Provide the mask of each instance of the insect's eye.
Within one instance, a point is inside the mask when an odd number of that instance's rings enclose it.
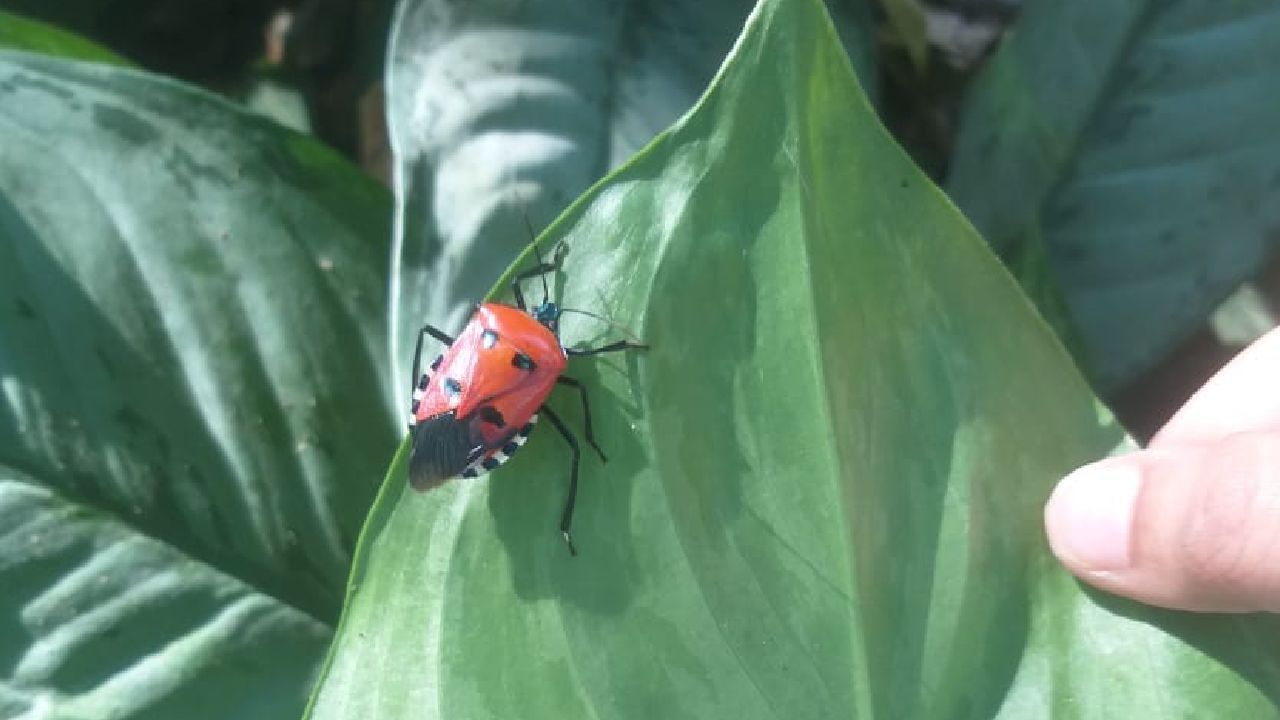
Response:
[[[513,355],[512,362],[513,366],[519,369],[527,371],[532,371],[537,366],[528,355],[518,352]]]
[[[499,337],[497,333],[491,330],[486,330],[482,333],[481,340],[483,348],[488,349],[493,348],[499,340]]]

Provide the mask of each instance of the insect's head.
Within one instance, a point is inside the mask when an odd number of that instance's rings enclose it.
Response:
[[[552,331],[552,333],[558,334],[558,325],[562,310],[557,304],[545,299],[543,302],[531,308],[530,313],[538,322]]]
[[[533,244],[534,253],[538,261],[539,274],[541,278],[543,293],[542,302],[531,308],[529,312],[542,325],[558,336],[558,325],[562,310],[558,305],[550,299],[550,291],[546,277],[546,272],[552,270],[558,270],[561,266],[568,247],[562,243],[558,244],[554,252],[552,262],[548,264],[543,262],[541,253],[535,240]],[[529,227],[531,238],[534,234]]]

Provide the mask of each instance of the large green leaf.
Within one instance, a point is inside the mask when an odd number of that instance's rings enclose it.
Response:
[[[393,265],[391,365],[397,382],[407,373],[406,356],[423,321],[455,328],[530,239],[527,227],[541,228],[589,185],[630,156],[691,107],[726,55],[752,4],[746,0],[599,0],[583,4],[558,1],[457,3],[446,0],[401,1],[394,21],[387,73],[388,119],[395,160],[393,171],[398,205]],[[866,78],[874,78],[869,3],[862,0],[833,0],[842,35]]]
[[[89,718],[276,718],[297,712],[337,611],[351,547],[394,435],[376,362],[383,350],[382,295],[389,197],[355,170],[313,142],[179,84],[125,69],[10,52],[0,54],[0,526],[0,716]]]
[[[40,20],[93,39],[148,68],[171,75],[208,82],[233,83],[241,81],[249,64],[262,55],[264,30],[276,3],[269,0],[202,0],[195,2],[174,0],[0,0],[0,6],[9,11]]]
[[[0,12],[0,48],[22,50],[62,57],[127,65],[127,61],[105,48],[83,38],[53,26],[8,13]]]
[[[580,557],[569,557],[555,530],[569,466],[565,444],[545,425],[513,461],[481,481],[456,481],[425,495],[406,489],[402,448],[362,534],[341,622],[310,718],[824,718],[1145,717],[1158,706],[1166,717],[1262,717],[1276,713],[1260,688],[1276,687],[1276,635],[1255,619],[1198,618],[1101,605],[1051,559],[1041,533],[1041,505],[1057,476],[1115,446],[1122,437],[1047,328],[960,214],[891,141],[862,94],[818,0],[766,0],[756,11],[724,69],[691,114],[572,207],[545,235],[570,249],[552,290],[567,306],[593,309],[641,332],[651,352],[570,363],[593,394],[592,415],[609,463],[585,455],[575,531]],[[614,330],[568,316],[562,333],[572,343],[602,341]],[[573,394],[552,394],[551,405],[575,427],[582,423]],[[1217,659],[1193,648],[1206,637],[1226,640]],[[1182,640],[1157,628],[1156,619],[1186,636]]]
[[[1113,389],[1147,368],[1203,323],[1210,311],[1280,245],[1280,99],[1275,78],[1280,74],[1280,6],[1271,0],[1082,0],[1075,2],[1032,0],[1009,39],[975,88],[956,150],[948,191],[1001,254],[1026,254],[1026,246],[1043,241],[1090,351],[1090,364],[1102,386]]]

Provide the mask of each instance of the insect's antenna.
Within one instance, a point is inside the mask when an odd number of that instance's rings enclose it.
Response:
[[[538,262],[539,267],[543,267],[543,262],[538,245],[536,241],[536,235],[529,220],[527,213],[522,216]],[[549,300],[549,289],[545,273],[540,273],[541,280],[544,292],[543,302],[544,306]]]
[[[643,340],[634,333],[626,328],[612,321],[607,318],[592,312],[570,308],[560,308],[560,312],[565,313],[574,313],[588,316],[598,320],[627,336],[638,344],[643,344]]]

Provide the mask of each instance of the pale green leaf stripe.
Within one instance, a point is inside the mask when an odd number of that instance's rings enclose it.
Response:
[[[14,470],[0,470],[0,615],[0,662],[9,669],[0,685],[0,712],[11,718],[225,718],[229,706],[246,716],[276,717],[293,713],[311,678],[309,667],[329,636],[329,627],[309,616],[102,513],[77,504]],[[218,698],[235,698],[233,706]]]

